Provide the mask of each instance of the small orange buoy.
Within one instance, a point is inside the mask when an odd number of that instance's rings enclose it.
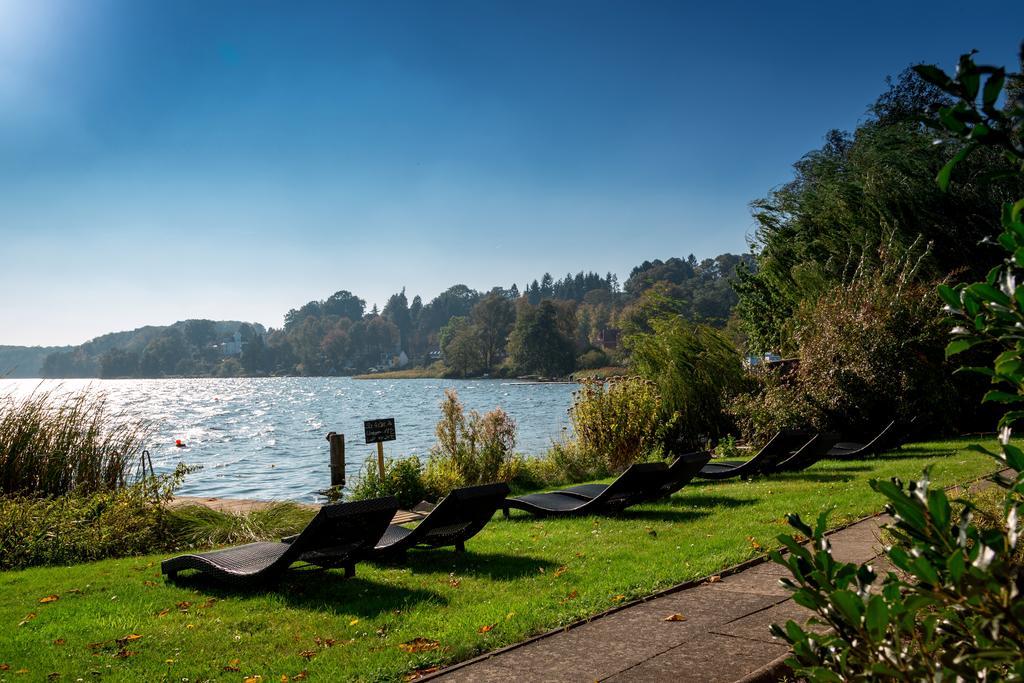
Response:
[[[179,448],[183,448],[187,445],[181,441],[183,440],[177,439],[175,441],[175,446]]]

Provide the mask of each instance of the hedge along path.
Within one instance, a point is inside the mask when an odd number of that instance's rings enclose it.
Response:
[[[346,580],[337,572],[293,570],[274,588],[242,592],[199,582],[165,583],[159,575],[159,563],[167,554],[0,573],[0,662],[10,673],[26,669],[26,680],[58,673],[63,678],[92,678],[95,670],[106,680],[237,679],[259,675],[268,681],[305,674],[311,680],[396,680],[469,659],[595,615],[678,584],[710,575],[767,552],[777,534],[788,530],[784,516],[789,511],[813,516],[823,508],[837,507],[831,519],[836,527],[877,511],[883,502],[865,484],[870,477],[915,476],[929,463],[937,486],[961,482],[992,471],[992,459],[965,450],[970,440],[912,445],[869,462],[824,462],[803,473],[741,482],[710,482],[687,486],[669,501],[639,506],[615,517],[540,520],[516,514],[509,522],[496,517],[460,554],[445,550],[412,550],[403,564],[360,563],[357,578]],[[665,627],[691,628],[694,617],[679,609],[686,621],[664,622]]]

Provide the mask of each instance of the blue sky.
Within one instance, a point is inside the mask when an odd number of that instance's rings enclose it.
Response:
[[[584,269],[626,275],[643,259],[743,251],[753,226],[747,204],[791,177],[791,165],[831,128],[852,128],[884,86],[884,78],[919,60],[951,66],[960,52],[977,47],[986,61],[1011,65],[1024,32],[1024,3],[988,3],[1003,19],[995,22],[961,2],[732,3],[636,2],[311,2],[104,0],[0,0],[0,344],[76,344],[101,333],[194,317],[246,319],[278,327],[287,309],[346,288],[377,304],[402,287],[427,300],[455,282],[481,289]]]

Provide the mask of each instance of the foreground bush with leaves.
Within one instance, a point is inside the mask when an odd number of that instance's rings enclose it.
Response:
[[[174,523],[174,512],[166,506],[189,468],[180,465],[174,473],[145,479],[112,491],[93,493],[73,493],[52,497],[13,495],[0,497],[0,570],[16,569],[39,565],[69,564],[106,558],[149,553],[183,545],[176,531],[186,532],[187,524]]]
[[[975,523],[973,503],[964,500],[958,515],[944,491],[930,489],[928,475],[905,486],[899,481],[872,481],[870,486],[888,499],[887,509],[896,521],[888,529],[895,542],[885,553],[894,568],[876,586],[877,573],[869,566],[835,562],[826,538],[824,514],[814,530],[793,515],[789,524],[814,542],[809,550],[792,536],[779,537],[790,553],[772,558],[788,567],[794,577],[783,582],[794,591],[794,600],[816,613],[816,621],[832,630],[816,635],[790,620],[785,627],[773,626],[773,633],[791,644],[794,656],[789,662],[798,675],[817,680],[1024,680],[1024,586],[1018,549],[1021,526],[1018,510],[1024,499],[1024,451],[1011,442],[1011,429],[1024,412],[1013,408],[1000,419],[1000,453],[976,447],[1018,473],[1006,484],[1000,524]],[[1024,198],[1004,205],[999,243],[1008,255],[1003,263],[992,270],[984,283],[939,288],[949,313],[960,320],[946,351],[948,357],[980,345],[994,346],[999,353],[992,368],[969,368],[986,375],[996,387],[984,399],[1017,406],[1024,401],[1024,285],[1016,285],[1024,260]],[[1024,107],[1022,75],[1014,75],[1015,86],[1002,109],[997,106],[1007,77],[1004,69],[974,64],[973,53],[961,57],[955,78],[932,66],[915,67],[919,75],[958,100],[939,111],[933,126],[964,143],[937,177],[944,190],[956,165],[976,149],[987,146],[1000,152],[1009,163],[1006,173],[1024,175]]]

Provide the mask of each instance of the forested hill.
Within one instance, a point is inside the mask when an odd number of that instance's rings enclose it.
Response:
[[[41,368],[47,356],[52,353],[66,351],[73,347],[35,346],[30,347],[20,346],[0,346],[0,379],[7,377],[14,378],[35,378],[41,376]]]
[[[213,374],[225,355],[230,355],[233,342],[237,348],[245,341],[267,333],[263,325],[234,321],[188,320],[165,326],[145,326],[132,330],[105,334],[77,346],[45,349],[41,347],[0,347],[18,350],[22,356],[36,358],[35,366],[26,364],[10,375],[16,377],[81,378],[102,377],[120,377],[205,376]],[[4,355],[0,355],[0,374],[13,365],[8,365]],[[240,342],[235,342],[237,333]]]
[[[556,279],[549,274],[529,282],[479,291],[457,283],[427,302],[418,295],[408,299],[404,288],[390,297],[382,309],[367,306],[365,300],[345,289],[286,312],[283,328],[266,330],[258,325],[231,321],[187,320],[165,327],[148,327],[101,336],[86,343],[49,353],[38,369],[43,377],[113,377],[339,375],[400,366],[431,366],[433,372],[454,376],[513,374],[563,376],[577,369],[625,362],[625,352],[619,340],[627,333],[645,330],[648,317],[668,311],[692,320],[725,328],[738,298],[732,286],[740,266],[755,270],[753,255],[724,254],[701,260],[693,257],[646,261],[634,268],[621,286],[616,275],[581,271]]]

